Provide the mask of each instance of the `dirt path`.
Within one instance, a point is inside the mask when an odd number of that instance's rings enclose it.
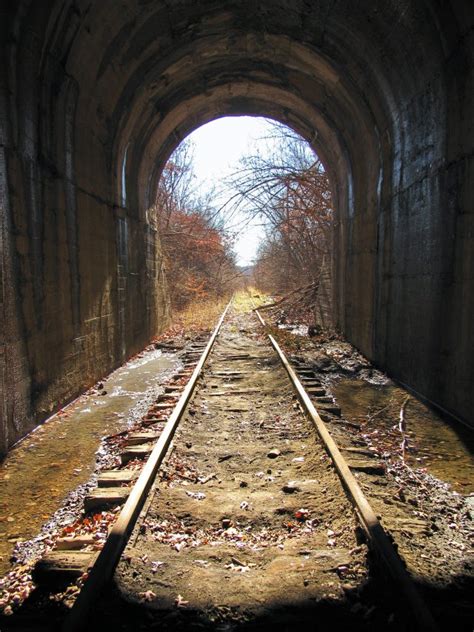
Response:
[[[234,314],[224,325],[196,395],[174,441],[175,447],[143,517],[140,521],[115,575],[115,587],[100,606],[118,629],[153,629],[154,624],[165,630],[254,628],[293,629],[296,623],[314,629],[314,620],[351,625],[351,629],[369,629],[367,625],[389,625],[394,618],[390,611],[363,604],[360,598],[367,580],[366,547],[357,541],[358,530],[355,516],[327,456],[294,399],[289,380],[251,314]],[[103,625],[103,620],[96,620],[97,630]]]

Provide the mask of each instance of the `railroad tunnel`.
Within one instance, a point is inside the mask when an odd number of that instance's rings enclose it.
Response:
[[[146,220],[161,169],[174,148],[193,130],[207,122],[226,115],[265,115],[288,125],[306,138],[322,159],[332,182],[337,218],[333,240],[333,322],[362,353],[402,383],[456,417],[472,423],[474,367],[473,66],[473,6],[469,0],[288,1],[210,0],[201,3],[188,0],[5,0],[1,2],[0,125],[0,183],[2,264],[1,419],[1,453],[54,411],[139,350],[168,323],[167,283],[157,232]]]

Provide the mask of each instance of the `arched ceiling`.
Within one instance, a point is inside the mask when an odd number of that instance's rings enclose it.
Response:
[[[348,170],[367,191],[379,179],[384,160],[383,144],[390,146],[400,98],[406,99],[442,47],[429,2],[370,2],[364,11],[355,11],[353,3],[325,1],[219,1],[195,2],[188,0],[165,2],[140,0],[91,2],[85,1],[51,3],[44,56],[60,48],[64,66],[80,85],[78,118],[96,119],[100,141],[108,146],[115,169],[128,145],[128,177],[137,184],[139,206],[145,206],[161,163],[186,134],[211,119],[228,114],[258,114],[271,116],[293,127],[312,143],[326,164],[338,189],[344,186]]]
[[[156,323],[162,289],[156,264],[159,238],[144,221],[161,167],[176,145],[197,126],[223,115],[253,114],[274,117],[304,135],[321,157],[331,178],[338,217],[334,229],[334,317],[339,328],[362,352],[415,388],[466,419],[472,409],[472,346],[465,342],[472,339],[472,178],[474,55],[473,0],[121,0],[5,0],[0,3],[0,153],[0,207],[12,216],[0,226],[11,242],[10,270],[18,268],[21,288],[9,298],[9,306],[23,305],[24,331],[36,331],[28,347],[34,379],[43,380],[45,350],[52,344],[62,353],[78,335],[83,314],[109,318],[109,324],[89,334],[94,355],[103,336],[117,347],[106,356],[116,361],[126,347],[125,304],[135,328],[128,339],[130,351]],[[70,298],[70,320],[55,308],[58,279],[64,284],[56,299]],[[113,279],[121,275],[130,254],[129,293],[123,293],[122,279],[109,291]],[[63,395],[70,390],[59,358],[57,379]],[[122,168],[126,151],[126,209],[122,199]],[[56,344],[53,321],[65,347]],[[147,304],[133,317],[137,302]],[[13,273],[1,280],[6,288]],[[27,366],[19,353],[17,366]]]

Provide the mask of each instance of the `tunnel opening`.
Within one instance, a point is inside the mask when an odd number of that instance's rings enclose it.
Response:
[[[290,126],[307,139],[320,157],[333,184],[333,202],[338,211],[333,250],[335,324],[369,358],[421,394],[464,421],[471,422],[472,340],[472,241],[469,180],[472,140],[470,121],[472,74],[471,14],[466,3],[434,7],[429,3],[407,4],[402,12],[396,2],[387,1],[358,12],[345,2],[336,8],[323,0],[312,8],[301,2],[290,9],[283,3],[210,3],[204,7],[130,2],[120,15],[110,3],[52,2],[46,6],[25,1],[2,6],[1,124],[2,128],[3,287],[3,388],[9,395],[2,411],[2,451],[49,414],[144,345],[169,319],[168,292],[159,240],[147,224],[146,215],[162,169],[171,152],[194,128],[224,115],[264,114]]]
[[[5,393],[0,410],[0,453],[4,453],[32,428],[140,350],[170,323],[170,282],[161,238],[149,216],[161,174],[173,151],[189,134],[208,122],[227,116],[264,115],[292,128],[307,141],[323,162],[337,215],[332,234],[332,323],[368,359],[446,413],[472,426],[474,363],[474,309],[473,150],[474,18],[469,0],[439,2],[385,0],[360,4],[322,0],[311,2],[211,0],[205,3],[138,0],[91,2],[87,0],[19,0],[0,4],[0,201],[1,289],[0,390]],[[408,541],[414,529],[427,529],[431,537],[439,528],[438,513],[447,513],[454,527],[444,520],[445,543],[471,511],[452,493],[446,512],[440,495],[430,507],[432,521],[407,521]],[[460,572],[441,589],[431,581],[429,565],[436,557],[434,536],[426,579],[433,596],[449,599],[449,582],[458,583],[460,596],[469,579],[463,563],[463,542],[455,543]],[[418,498],[404,499],[404,489],[394,489],[389,503],[416,513]]]
[[[335,214],[332,203],[331,186],[322,163],[306,141],[290,128],[270,119],[232,116],[208,123],[189,135],[173,152],[165,164],[158,181],[155,202],[146,212],[147,220],[156,227],[164,250],[172,309],[183,308],[191,302],[229,295],[239,286],[253,283],[261,290],[280,295],[297,291],[300,287],[313,288],[315,313],[317,309],[320,280],[324,276],[326,301],[322,325],[329,327],[332,323],[331,285],[332,259],[331,248]]]

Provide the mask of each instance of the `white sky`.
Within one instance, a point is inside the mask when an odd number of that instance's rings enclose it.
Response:
[[[227,117],[215,120],[202,126],[189,135],[194,145],[193,160],[194,172],[204,188],[209,188],[234,171],[238,169],[238,162],[241,157],[255,152],[258,138],[262,138],[268,134],[270,125],[265,118],[242,116],[240,117]],[[235,249],[238,265],[249,265],[255,257],[258,245],[263,236],[263,228],[255,223],[243,229],[236,241]]]

